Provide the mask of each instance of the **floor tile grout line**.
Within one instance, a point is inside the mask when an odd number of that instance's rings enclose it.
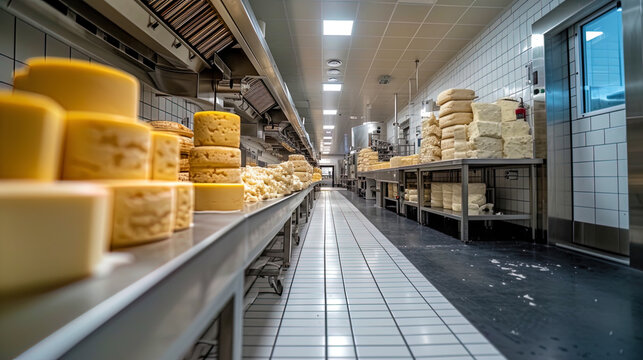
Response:
[[[351,232],[352,236],[356,243],[362,255],[374,281],[377,287],[379,292],[382,297],[392,319],[396,326],[412,358],[412,359],[416,359],[404,335],[401,330],[399,325],[394,316],[388,304],[384,295],[381,290],[380,286],[379,286],[366,257],[363,252],[362,248],[357,239],[350,224],[346,218],[346,216],[340,205],[338,209],[341,213],[348,226],[348,227]],[[347,200],[346,201],[347,204],[353,206]]]
[[[342,284],[344,291],[344,296],[346,300],[346,305],[351,334],[351,337],[353,341],[353,346],[355,353],[357,359],[357,345],[353,328],[352,319],[348,301],[348,296],[346,292],[345,277],[344,279],[343,267],[341,261],[341,254],[339,246],[339,241],[337,235],[337,231],[333,213],[331,206],[330,211],[334,232],[335,242],[337,245],[337,252],[338,262],[342,279]]]
[[[393,258],[385,247],[381,246],[384,250],[391,259],[402,273],[412,286],[436,315],[445,325],[467,352],[470,356],[475,357],[457,335],[451,328],[442,318],[422,293],[417,288],[413,282],[409,279],[405,271],[402,270],[397,262]],[[347,203],[355,208],[356,212],[359,216],[355,215],[363,225],[365,224],[362,218],[367,221],[369,220],[353,205],[346,199],[345,200]],[[380,241],[375,236],[368,227],[364,226],[365,229],[369,232],[374,239],[381,245]],[[440,291],[436,289],[440,294],[443,298],[444,296]],[[487,343],[493,345],[486,337]],[[427,278],[426,280],[433,286],[433,285]],[[478,329],[475,330],[483,336]],[[460,315],[468,321],[464,315]],[[449,300],[449,304],[453,305]],[[386,236],[382,234],[384,237]]]
[[[299,246],[300,247],[298,255],[296,264],[293,270],[293,276],[290,284],[289,289],[279,323],[277,328],[277,332],[275,335],[275,339],[271,348],[269,359],[272,359],[281,328],[283,322],[291,292],[290,291],[293,285],[297,269],[299,265],[299,261],[301,260],[301,251],[302,251],[307,239],[309,227],[310,227],[312,217],[319,203],[317,203],[313,208],[309,217],[308,218],[308,222],[306,225],[304,237]],[[296,216],[299,217],[299,207],[297,207],[296,212]],[[305,210],[308,211],[308,209]],[[300,238],[301,241],[301,235]],[[291,244],[292,247],[292,241]]]

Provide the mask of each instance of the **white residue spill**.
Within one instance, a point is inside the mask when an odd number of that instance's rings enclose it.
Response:
[[[527,294],[526,294],[522,296],[524,297],[523,298],[530,300],[532,300],[533,302],[534,298],[533,298]]]

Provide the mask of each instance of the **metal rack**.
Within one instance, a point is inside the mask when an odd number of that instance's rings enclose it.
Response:
[[[430,213],[459,221],[460,239],[465,242],[469,242],[469,221],[506,221],[525,220],[529,221],[532,239],[536,238],[537,218],[537,205],[536,166],[543,164],[543,159],[455,159],[389,169],[378,170],[358,173],[359,177],[366,179],[373,179],[378,182],[390,182],[405,185],[406,174],[413,174],[418,180],[418,203],[404,202],[403,197],[398,201],[398,214],[406,215],[406,206],[418,208],[417,215],[417,221],[422,223],[422,213]],[[498,214],[468,215],[468,193],[469,169],[497,169],[499,168],[529,168],[529,195],[530,209],[528,213],[505,212]],[[424,189],[423,174],[427,172],[438,172],[440,171],[453,171],[459,174],[459,179],[462,186],[462,212],[445,209],[422,206]],[[385,207],[384,201],[392,201],[383,197],[377,205]]]
[[[216,350],[220,358],[240,359],[243,313],[244,279],[245,271],[297,212],[300,220],[297,226],[307,220],[313,201],[315,185],[307,189],[283,198],[247,205],[242,212],[220,213],[195,213],[194,227],[176,233],[169,239],[151,244],[119,250],[120,256],[130,260],[127,264],[117,267],[108,274],[94,276],[47,292],[0,300],[0,358],[33,359],[45,358],[86,359],[181,359],[203,335],[212,324],[213,319],[218,318],[219,334]],[[28,328],[28,333],[14,330]]]

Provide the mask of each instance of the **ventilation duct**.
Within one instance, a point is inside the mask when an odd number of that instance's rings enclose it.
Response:
[[[270,93],[268,89],[262,80],[258,78],[249,78],[247,82],[248,88],[246,92],[242,94],[244,98],[259,114],[263,114],[267,111],[274,107],[276,103],[274,99]]]

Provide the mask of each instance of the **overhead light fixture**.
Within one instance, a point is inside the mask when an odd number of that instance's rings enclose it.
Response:
[[[341,71],[339,69],[333,68],[327,70],[327,74],[330,75],[336,76],[341,74]]]
[[[325,136],[322,138],[326,140],[327,139],[328,139],[332,140],[332,136]]]
[[[341,91],[342,87],[342,84],[334,84],[324,83],[323,86],[323,91],[332,91],[336,92]]]
[[[349,36],[352,34],[353,22],[352,20],[323,20],[323,35],[330,35]]]
[[[323,115],[335,115],[337,114],[337,110],[335,109],[324,109],[323,111]]]
[[[325,155],[329,154],[329,151],[323,151],[322,154],[326,154]]]
[[[337,82],[338,80],[337,78],[331,77],[327,79],[329,80],[327,81],[332,82]]]
[[[338,59],[331,59],[327,61],[327,65],[331,67],[338,67],[342,65],[342,61]]]
[[[586,39],[587,43],[588,42],[604,34],[603,33],[602,31],[586,31],[585,35]]]
[[[325,125],[324,124],[323,129],[330,130],[334,129],[335,126],[333,125]]]
[[[357,116],[350,116],[349,118],[352,120],[356,120],[357,118]]]

